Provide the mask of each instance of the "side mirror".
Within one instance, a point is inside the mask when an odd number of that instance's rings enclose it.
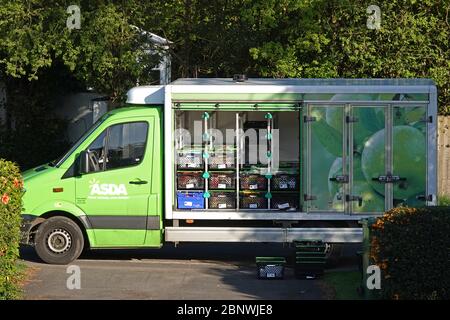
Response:
[[[86,174],[89,173],[89,152],[87,151],[81,151],[79,155],[77,160],[77,171],[78,175]]]

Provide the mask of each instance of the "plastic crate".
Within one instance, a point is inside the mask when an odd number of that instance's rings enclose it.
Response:
[[[284,279],[284,271],[286,260],[284,257],[256,257],[257,274],[257,278],[262,279]]]
[[[182,150],[177,152],[176,162],[177,164],[177,168],[180,169],[203,169],[204,165],[203,160],[203,155],[201,150],[189,149],[185,150]]]
[[[245,209],[267,209],[268,205],[267,199],[265,198],[263,194],[244,194],[240,196],[240,208]]]
[[[213,170],[222,169],[234,169],[236,168],[235,161],[235,152],[233,151],[215,151],[210,154],[210,156],[208,159],[208,165],[209,169]]]
[[[295,250],[295,274],[297,278],[307,278],[313,279],[317,277],[323,275],[326,263],[326,245],[320,240],[299,240],[294,242]]]
[[[236,207],[236,194],[231,192],[211,192],[211,194],[209,200],[209,208],[212,209],[235,209]]]
[[[278,174],[274,176],[273,176],[271,180],[271,190],[277,191],[283,191],[298,190],[299,188],[299,176],[295,174]]]
[[[276,194],[278,193],[274,193],[272,194],[271,203],[271,209],[286,210],[300,209],[299,208],[299,195],[295,193],[282,193]]]
[[[179,192],[181,191],[177,192],[177,208],[180,209],[204,209],[205,207],[205,203],[203,195],[203,192]]]
[[[258,174],[248,174],[244,173],[240,175],[240,189],[243,190],[253,190],[257,191],[262,190],[267,190],[267,181],[266,177]]]
[[[209,189],[235,189],[235,174],[233,173],[215,173],[211,172],[210,174],[209,183]]]
[[[180,189],[186,190],[191,189],[203,189],[204,187],[204,180],[201,172],[178,172],[177,175],[177,188]]]

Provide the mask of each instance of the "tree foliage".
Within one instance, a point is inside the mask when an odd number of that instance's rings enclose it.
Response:
[[[367,29],[367,8],[373,1],[363,0],[157,0],[147,2],[133,1],[81,1],[5,0],[0,10],[0,64],[8,76],[36,79],[38,70],[47,68],[56,60],[61,60],[81,81],[117,98],[139,78],[141,83],[151,81],[148,77],[150,63],[141,63],[146,55],[142,45],[145,41],[130,25],[160,34],[173,41],[171,49],[174,60],[173,77],[227,76],[239,72],[257,76],[280,77],[432,77],[440,87],[442,112],[449,112],[450,53],[449,49],[450,29],[449,18],[450,0],[379,0],[376,4],[381,8],[381,30]],[[67,30],[65,22],[68,16],[66,9],[70,3],[80,5],[82,13],[82,26],[80,30]]]
[[[246,73],[251,76],[284,77],[431,77],[439,85],[441,113],[450,113],[449,86],[450,79],[449,22],[450,0],[380,0],[375,2],[381,8],[381,30],[367,29],[367,8],[374,1],[362,0],[189,0],[120,1],[4,0],[0,10],[0,69],[6,76],[36,79],[40,70],[48,69],[56,61],[60,61],[83,83],[120,100],[127,88],[135,84],[137,79],[142,83],[151,83],[150,71],[152,62],[142,63],[147,56],[142,45],[145,41],[131,26],[132,24],[172,40],[173,77],[230,76],[234,73]],[[79,4],[82,14],[81,29],[71,31],[66,28],[66,8],[71,4]]]
[[[141,19],[143,6],[137,1],[122,1],[118,4],[106,1],[77,1],[5,0],[0,9],[0,65],[6,75],[17,78],[26,77],[31,81],[38,80],[39,71],[49,68],[55,63],[61,62],[74,74],[76,78],[87,86],[110,95],[113,100],[119,100],[129,87],[135,85],[138,78],[145,82],[149,81],[149,66],[153,67],[157,60],[152,61],[146,53],[147,47],[142,45],[145,41],[137,30],[133,27],[133,23],[139,23]],[[69,15],[66,11],[69,5],[78,5],[81,9],[81,29],[70,29],[65,25]]]
[[[385,78],[407,77],[428,77],[434,79],[440,89],[440,104],[442,113],[450,113],[449,85],[450,81],[450,30],[449,17],[450,1],[413,1],[376,1],[381,10],[381,26],[380,30],[367,28],[366,23],[368,18],[367,7],[374,1],[348,0],[315,1],[301,0],[284,0],[282,1],[260,1],[270,7],[279,8],[275,10],[262,10],[264,26],[274,36],[259,46],[249,49],[256,62],[256,67],[263,76],[278,77],[344,77],[355,78],[376,77]],[[260,7],[258,2],[253,6]]]

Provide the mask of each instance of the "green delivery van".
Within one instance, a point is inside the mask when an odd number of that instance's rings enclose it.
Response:
[[[47,263],[67,264],[78,258],[83,249],[128,248],[158,248],[167,242],[269,242],[288,243],[301,239],[315,239],[325,241],[330,255],[340,243],[362,242],[362,230],[358,222],[363,218],[379,216],[392,207],[435,205],[437,192],[436,138],[437,108],[437,90],[433,81],[426,79],[251,79],[235,78],[179,79],[168,85],[135,87],[129,91],[126,105],[106,114],[64,155],[52,162],[24,172],[24,206],[21,242],[34,246],[40,258]]]

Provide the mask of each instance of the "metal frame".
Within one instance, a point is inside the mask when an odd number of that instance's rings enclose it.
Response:
[[[358,243],[362,242],[363,236],[362,228],[259,228],[237,227],[165,227],[165,241],[172,242],[276,242],[283,243],[292,242],[298,239],[319,239],[328,243]]]
[[[224,94],[228,93],[232,94],[247,93],[333,93],[430,93],[430,85],[347,85],[349,86],[342,85],[240,85],[238,83],[234,85],[170,85],[172,93],[195,93],[199,94],[210,93]]]
[[[328,220],[337,220],[356,221],[365,218],[372,217],[375,215],[380,215],[383,213],[367,214],[361,213],[349,215],[342,212],[319,212],[309,213],[302,211],[285,211],[277,210],[257,209],[243,210],[245,209],[235,210],[226,209],[218,211],[210,210],[172,210],[170,219],[177,219],[182,220],[186,219],[201,220],[266,220],[277,220],[282,221],[295,220],[309,220],[313,221]]]
[[[432,201],[427,201],[427,205],[436,205],[438,192],[437,185],[437,127],[438,123],[437,113],[438,109],[437,102],[437,90],[435,86],[429,86],[429,103],[427,109],[427,116],[430,117],[431,115],[433,123],[427,123],[427,164],[426,195],[432,195],[433,198]]]

